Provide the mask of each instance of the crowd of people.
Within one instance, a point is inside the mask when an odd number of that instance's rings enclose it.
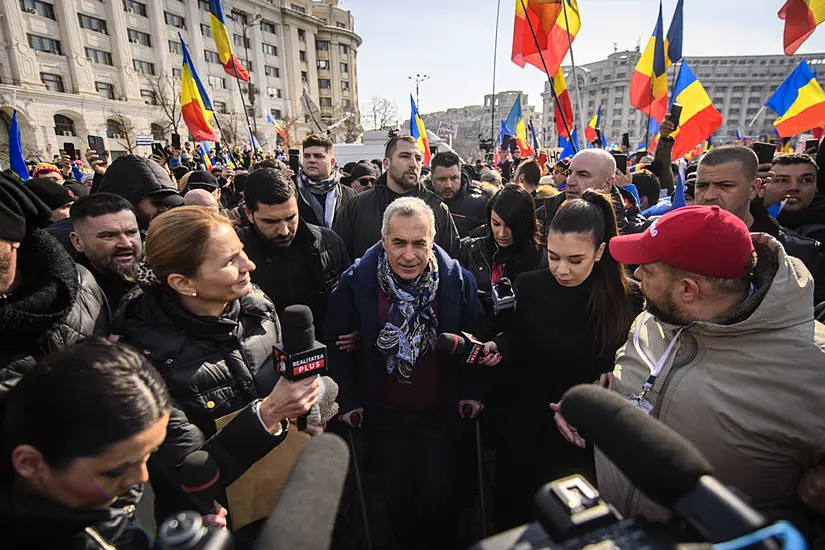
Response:
[[[825,420],[817,413],[825,394],[825,180],[825,150],[779,155],[764,165],[746,145],[717,146],[689,163],[683,181],[671,156],[673,123],[665,119],[655,151],[631,153],[625,167],[597,146],[552,163],[500,147],[497,163],[465,163],[453,152],[440,152],[424,167],[424,153],[410,135],[392,135],[382,160],[336,165],[334,145],[326,136],[310,135],[303,141],[301,166],[289,168],[282,148],[258,157],[249,152],[205,159],[189,145],[153,149],[151,156],[126,155],[112,161],[89,150],[79,164],[66,156],[31,166],[31,179],[0,173],[0,411],[4,449],[0,469],[0,523],[12,548],[151,548],[154,535],[134,519],[144,484],[151,482],[157,520],[192,506],[181,487],[196,454],[205,451],[218,466],[217,501],[205,521],[234,529],[240,544],[252,544],[260,521],[238,526],[227,490],[297,431],[296,419],[309,414],[306,432],[357,433],[375,547],[451,550],[481,537],[462,528],[461,510],[473,507],[475,491],[490,491],[496,532],[534,520],[531,497],[545,482],[581,473],[623,514],[663,519],[666,513],[646,498],[559,413],[564,393],[576,384],[598,384],[619,393],[690,440],[712,463],[721,482],[733,486],[770,520],[787,519],[812,540],[825,514]],[[315,333],[328,349],[328,375],[292,382],[279,375],[272,348],[283,343],[281,312],[300,303],[312,311]],[[345,494],[336,531],[336,548],[362,548],[366,538],[354,490]],[[473,366],[435,349],[440,333],[470,333],[485,344],[483,357]],[[485,453],[494,462],[491,488],[464,483],[477,464],[467,443],[472,421],[481,423]]]

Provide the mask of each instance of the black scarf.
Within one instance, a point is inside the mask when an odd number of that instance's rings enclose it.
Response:
[[[36,229],[23,240],[18,251],[18,264],[23,283],[5,300],[0,300],[0,348],[10,349],[31,348],[32,341],[41,341],[52,328],[66,319],[73,308],[79,287],[77,267],[63,247],[50,235],[41,229]]]

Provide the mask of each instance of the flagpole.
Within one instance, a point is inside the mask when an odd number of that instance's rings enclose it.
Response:
[[[237,66],[233,64],[233,70],[237,84],[238,84],[239,94],[241,98],[242,106],[244,112],[250,138],[250,147],[252,150],[252,158],[254,158],[257,151],[255,149],[255,140],[246,106],[240,79],[239,79]]]
[[[584,114],[580,90],[576,72],[576,68],[572,46],[572,38],[569,31],[569,24],[566,0],[562,0],[562,7],[565,21],[565,25],[567,29],[567,35],[569,50],[573,72],[574,82],[576,92],[579,115],[579,123],[581,131],[580,135],[584,136]],[[576,144],[574,144],[574,151],[576,151]],[[524,4],[524,0],[522,0],[522,5]]]
[[[498,0],[497,6],[495,34],[492,83],[491,108],[491,142],[494,147],[496,146],[494,142],[496,134],[495,129],[495,105],[496,83],[497,53],[497,46],[500,16],[501,0]]]
[[[762,105],[761,107],[748,126],[748,128],[752,127],[755,123],[757,119],[762,113],[765,109],[765,105]]]
[[[555,102],[557,112],[557,116],[561,116],[565,128],[571,141],[574,152],[578,152],[578,148],[577,144],[573,142],[570,127],[564,113],[554,87],[553,78],[550,74],[543,56],[539,42],[536,33],[528,15],[526,6],[524,0],[520,0],[522,7],[525,12],[525,18],[527,21],[545,72],[548,78],[551,93]],[[568,43],[570,44],[571,64],[572,62],[572,42],[568,29]],[[563,0],[565,19],[567,21],[566,0]],[[580,116],[581,114],[581,104],[580,107]],[[576,87],[578,89],[578,83]]]

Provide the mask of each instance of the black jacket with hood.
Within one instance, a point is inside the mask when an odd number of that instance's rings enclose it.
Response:
[[[460,238],[468,237],[472,230],[486,223],[486,209],[488,198],[477,188],[473,186],[468,173],[461,171],[461,185],[457,193],[450,199],[442,199],[448,207],[454,222]]]
[[[805,237],[817,240],[821,243],[825,243],[825,196],[817,195],[810,207],[802,211],[795,213],[789,213],[785,211],[780,212],[777,221],[783,226]]]
[[[135,207],[144,198],[150,196],[158,198],[179,195],[176,187],[168,174],[160,165],[153,161],[136,155],[124,155],[115,160],[107,169],[99,187],[92,192],[104,192],[113,193],[123,197]],[[178,205],[184,204],[181,197]]]
[[[459,235],[448,208],[439,197],[420,184],[405,195],[399,195],[390,190],[387,185],[387,177],[386,173],[378,178],[373,188],[356,195],[336,217],[333,228],[342,239],[352,260],[360,257],[381,238],[381,226],[385,209],[395,199],[408,196],[420,198],[431,207],[435,216],[436,228],[435,243],[442,247],[451,257],[457,257],[459,246]]]

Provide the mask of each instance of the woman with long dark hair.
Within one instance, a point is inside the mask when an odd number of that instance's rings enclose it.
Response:
[[[614,210],[608,197],[589,189],[581,199],[569,201],[561,207],[548,228],[547,251],[549,268],[521,275],[517,295],[517,307],[510,330],[486,346],[489,352],[499,351],[508,364],[507,372],[516,382],[517,405],[506,412],[506,443],[498,448],[496,474],[497,521],[502,529],[530,521],[530,504],[536,489],[550,481],[579,472],[595,484],[592,448],[582,449],[569,444],[558,431],[550,405],[558,402],[565,391],[576,384],[599,382],[607,384],[616,350],[624,343],[634,314],[641,310],[641,301],[633,291],[624,267],[610,256],[607,243],[618,234]]]

